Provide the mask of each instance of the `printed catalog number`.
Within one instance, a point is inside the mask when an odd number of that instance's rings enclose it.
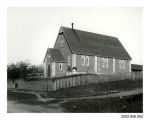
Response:
[[[143,118],[143,115],[121,115],[121,118]]]

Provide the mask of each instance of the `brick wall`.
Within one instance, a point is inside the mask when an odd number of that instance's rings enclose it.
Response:
[[[54,47],[56,49],[60,49],[60,50],[62,54],[66,59],[67,60],[68,60],[68,56],[70,56],[70,63],[72,63],[72,59],[71,55],[72,55],[68,45],[63,34],[57,36],[59,37],[57,38],[56,43]],[[63,42],[63,47],[62,44],[62,40]]]
[[[110,58],[107,58],[108,59],[108,67],[105,66],[103,67],[103,64],[102,64],[103,61],[102,60],[103,58],[102,57],[97,57],[97,71],[98,71],[98,73],[102,73],[102,74],[110,74],[113,73],[113,59]],[[106,59],[104,58],[104,59]]]
[[[94,73],[92,74],[96,73],[94,71],[94,60],[95,62],[94,56],[88,56],[89,58],[89,65],[86,64],[86,60],[85,61],[85,65],[83,65],[83,60],[82,62],[81,57],[84,55],[76,55],[76,62],[77,72],[81,73],[79,72],[90,73]],[[86,56],[84,56],[85,58],[86,59]]]
[[[119,62],[119,60],[117,59],[115,59],[115,71],[116,73],[129,72],[129,66],[130,62],[125,60],[124,59],[125,63],[125,69],[120,69],[119,65],[120,67]]]
[[[66,73],[68,65],[67,63],[56,63],[55,66],[55,77],[59,77],[66,76]],[[62,64],[62,69],[59,69],[59,64]]]
[[[103,59],[106,59],[102,57],[97,57],[97,73],[100,74],[109,74],[113,73],[113,68],[114,66],[112,65],[115,65],[115,73],[130,72],[129,69],[130,62],[125,60],[125,69],[120,69],[119,60],[117,59],[115,59],[115,63],[113,63],[113,59],[111,58],[105,58],[108,59],[108,64],[107,68],[106,66],[103,66]],[[94,74],[92,73],[96,74],[95,69],[95,56],[88,56],[89,58],[89,63],[88,67],[85,63],[85,65],[82,65],[82,62],[81,57],[84,55],[76,55],[76,62],[77,72],[82,73],[82,72],[86,73],[90,73]],[[86,56],[85,57],[86,59]]]

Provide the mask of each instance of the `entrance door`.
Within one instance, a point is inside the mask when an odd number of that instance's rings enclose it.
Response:
[[[51,71],[50,64],[48,64],[48,72],[47,70],[48,74],[48,77],[51,77]]]

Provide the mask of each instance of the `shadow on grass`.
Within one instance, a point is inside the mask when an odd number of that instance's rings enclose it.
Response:
[[[94,99],[90,99],[74,100],[68,101],[64,103],[62,103],[62,108],[63,106],[66,110],[66,112],[77,113],[142,113],[143,111],[143,94],[137,94],[139,95],[134,95],[122,97],[123,98],[117,97],[113,98],[109,97],[110,98]]]

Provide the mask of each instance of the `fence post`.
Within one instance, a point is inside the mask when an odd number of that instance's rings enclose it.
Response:
[[[57,91],[59,88],[59,80],[57,80]]]
[[[53,90],[55,91],[57,89],[56,86],[56,80],[54,80],[53,85]]]
[[[80,76],[78,76],[78,78],[76,82],[76,86],[80,86],[79,85]]]
[[[58,88],[58,80],[56,80],[56,91]]]
[[[69,86],[69,78],[67,78],[67,89]]]
[[[73,77],[73,86],[75,86],[75,78],[77,77]]]
[[[61,88],[63,88],[63,77],[61,80]]]

